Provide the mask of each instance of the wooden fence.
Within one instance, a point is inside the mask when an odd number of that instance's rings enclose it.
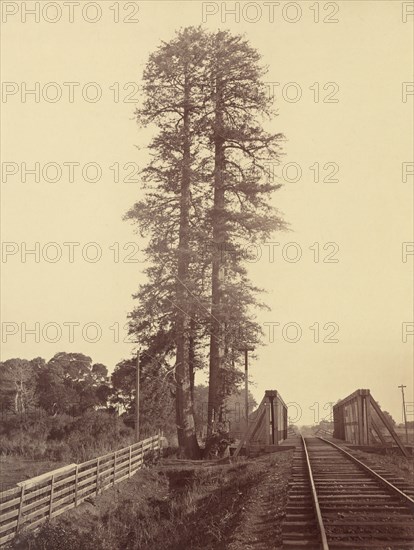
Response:
[[[152,451],[161,451],[161,436],[157,435],[116,451],[81,464],[71,464],[19,483],[15,488],[0,493],[0,546],[16,536],[17,532],[24,527],[32,529],[44,522],[82,503],[85,499],[93,497],[116,484],[131,477],[142,466],[145,455]]]

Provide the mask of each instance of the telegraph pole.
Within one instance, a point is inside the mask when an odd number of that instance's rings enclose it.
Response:
[[[136,368],[136,395],[135,406],[136,410],[135,425],[135,437],[136,441],[140,441],[139,440],[140,435],[139,414],[140,380],[140,350],[139,348],[137,353]]]
[[[400,388],[401,388],[402,397],[403,407],[403,411],[405,427],[406,439],[406,440],[407,445],[409,441],[408,438],[408,431],[406,413],[405,400],[404,391],[405,385],[401,385],[397,387]]]

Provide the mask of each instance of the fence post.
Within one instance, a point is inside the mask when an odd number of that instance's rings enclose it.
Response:
[[[25,493],[25,489],[24,484],[21,488],[20,503],[18,516],[17,521],[16,530],[16,534],[19,530],[22,516],[23,500],[24,502]]]
[[[130,445],[129,448],[129,478],[131,477],[132,461],[132,445]]]
[[[78,503],[78,480],[79,468],[79,464],[76,465],[75,476],[75,507],[77,507]]]
[[[100,457],[98,457],[97,460],[97,466],[96,483],[96,495],[100,494],[99,493],[99,471],[100,461]]]
[[[53,504],[54,488],[54,484],[55,476],[53,473],[51,480],[50,500],[49,507],[49,520],[51,517]]]
[[[113,485],[115,485],[116,469],[117,452],[116,450],[114,453],[114,464]]]

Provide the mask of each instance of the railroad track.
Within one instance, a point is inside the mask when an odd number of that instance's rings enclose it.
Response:
[[[375,472],[363,464],[345,450],[322,438],[302,438],[303,447],[297,447],[294,453],[292,479],[290,487],[285,520],[282,527],[283,548],[298,550],[305,548],[315,550],[333,550],[345,548],[355,550],[414,550],[414,487],[402,479],[384,472]]]

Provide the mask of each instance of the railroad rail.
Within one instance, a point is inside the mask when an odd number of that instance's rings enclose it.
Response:
[[[403,479],[382,470],[374,471],[341,447],[323,438],[311,437],[302,439],[302,444],[294,450],[292,479],[290,487],[285,520],[282,526],[283,548],[297,550],[304,548],[315,550],[333,550],[346,548],[354,550],[414,550],[414,486]]]

